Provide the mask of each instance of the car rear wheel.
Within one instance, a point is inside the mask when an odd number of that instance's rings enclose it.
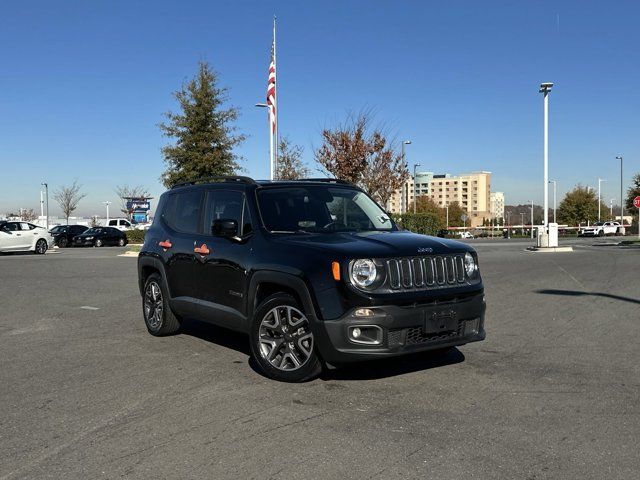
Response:
[[[120,238],[118,242],[118,246],[123,247],[126,245],[126,240],[124,238]]]
[[[602,236],[606,235],[605,234],[604,230],[600,230],[598,233],[598,236],[602,237]]]
[[[96,239],[94,245],[95,243],[95,247],[102,247],[103,245],[103,241],[100,239]]]
[[[273,379],[286,382],[302,382],[315,378],[321,373],[322,365],[315,348],[314,338],[309,321],[298,302],[291,295],[283,293],[277,293],[264,300],[255,311],[250,333],[250,344],[253,358],[266,376]]]
[[[48,248],[48,245],[46,241],[47,240],[41,239],[36,242],[35,251],[35,253],[40,254],[45,254]]]
[[[58,245],[60,248],[64,248],[67,247],[68,243],[68,241],[66,237],[61,237],[58,241]]]
[[[158,274],[154,273],[146,279],[143,297],[143,314],[146,326],[150,335],[159,336],[169,335],[177,332],[180,327],[180,323],[178,319],[172,311],[168,303],[168,296],[165,292],[161,278]]]

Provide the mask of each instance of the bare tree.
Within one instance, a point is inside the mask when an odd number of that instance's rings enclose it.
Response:
[[[388,202],[394,191],[400,188],[407,179],[409,174],[401,156],[395,153],[389,144],[385,134],[378,128],[370,130],[371,116],[366,113],[361,113],[356,117],[350,115],[346,122],[333,129],[326,129],[322,131],[323,144],[315,153],[316,160],[325,170],[339,179],[345,180],[360,186],[366,190],[372,197],[384,205]]]
[[[68,222],[69,216],[76,210],[80,200],[86,196],[86,194],[80,192],[81,186],[75,180],[71,186],[62,186],[54,193],[53,197],[58,203],[66,219],[67,226]]]
[[[279,180],[295,180],[307,177],[309,172],[308,168],[302,163],[303,147],[291,143],[287,137],[282,137],[278,147],[279,152],[277,169],[275,178]]]
[[[133,198],[137,198],[146,197],[150,196],[149,192],[146,187],[141,186],[143,185],[132,186],[126,184],[116,187],[115,191],[119,198],[121,202],[120,210],[126,217],[130,222],[133,211],[127,208],[127,203],[129,199]]]
[[[38,218],[38,214],[32,209],[20,209],[20,217],[22,221],[30,222],[34,221]]]

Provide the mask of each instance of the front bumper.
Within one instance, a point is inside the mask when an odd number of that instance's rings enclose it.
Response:
[[[375,315],[364,317],[355,315],[356,309],[351,310],[348,314],[336,320],[325,320],[317,323],[316,344],[324,360],[330,363],[340,363],[388,357],[464,344],[485,339],[484,321],[486,307],[483,291],[447,301],[420,303],[407,306],[389,305],[368,307]],[[351,336],[350,332],[357,326],[378,326],[381,332],[380,343],[376,345],[357,343]]]
[[[81,239],[83,240],[79,240],[75,239],[70,245],[77,246],[75,247],[89,246],[93,246],[95,242],[95,239],[87,240]]]

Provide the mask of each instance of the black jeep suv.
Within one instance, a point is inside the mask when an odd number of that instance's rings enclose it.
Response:
[[[266,376],[283,381],[303,381],[319,375],[323,361],[330,364],[385,357],[464,344],[484,339],[484,294],[475,251],[465,244],[399,230],[392,220],[365,192],[348,183],[330,179],[291,181],[255,181],[246,177],[226,177],[176,185],[161,196],[153,225],[148,231],[138,259],[139,282],[145,323],[152,336],[176,333],[183,317],[195,318],[249,334],[251,353]]]

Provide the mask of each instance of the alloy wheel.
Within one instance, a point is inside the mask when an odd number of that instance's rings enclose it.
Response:
[[[259,329],[259,344],[261,356],[274,367],[280,370],[289,371],[297,370],[307,363],[313,352],[313,339],[308,320],[302,312],[296,308],[288,305],[274,307],[263,317]]]
[[[36,244],[36,251],[38,254],[42,254],[46,253],[48,247],[46,241],[41,239]]]
[[[145,290],[144,307],[144,311],[145,319],[149,327],[153,330],[157,330],[161,327],[163,318],[163,303],[162,292],[159,285],[154,281],[150,281]]]

